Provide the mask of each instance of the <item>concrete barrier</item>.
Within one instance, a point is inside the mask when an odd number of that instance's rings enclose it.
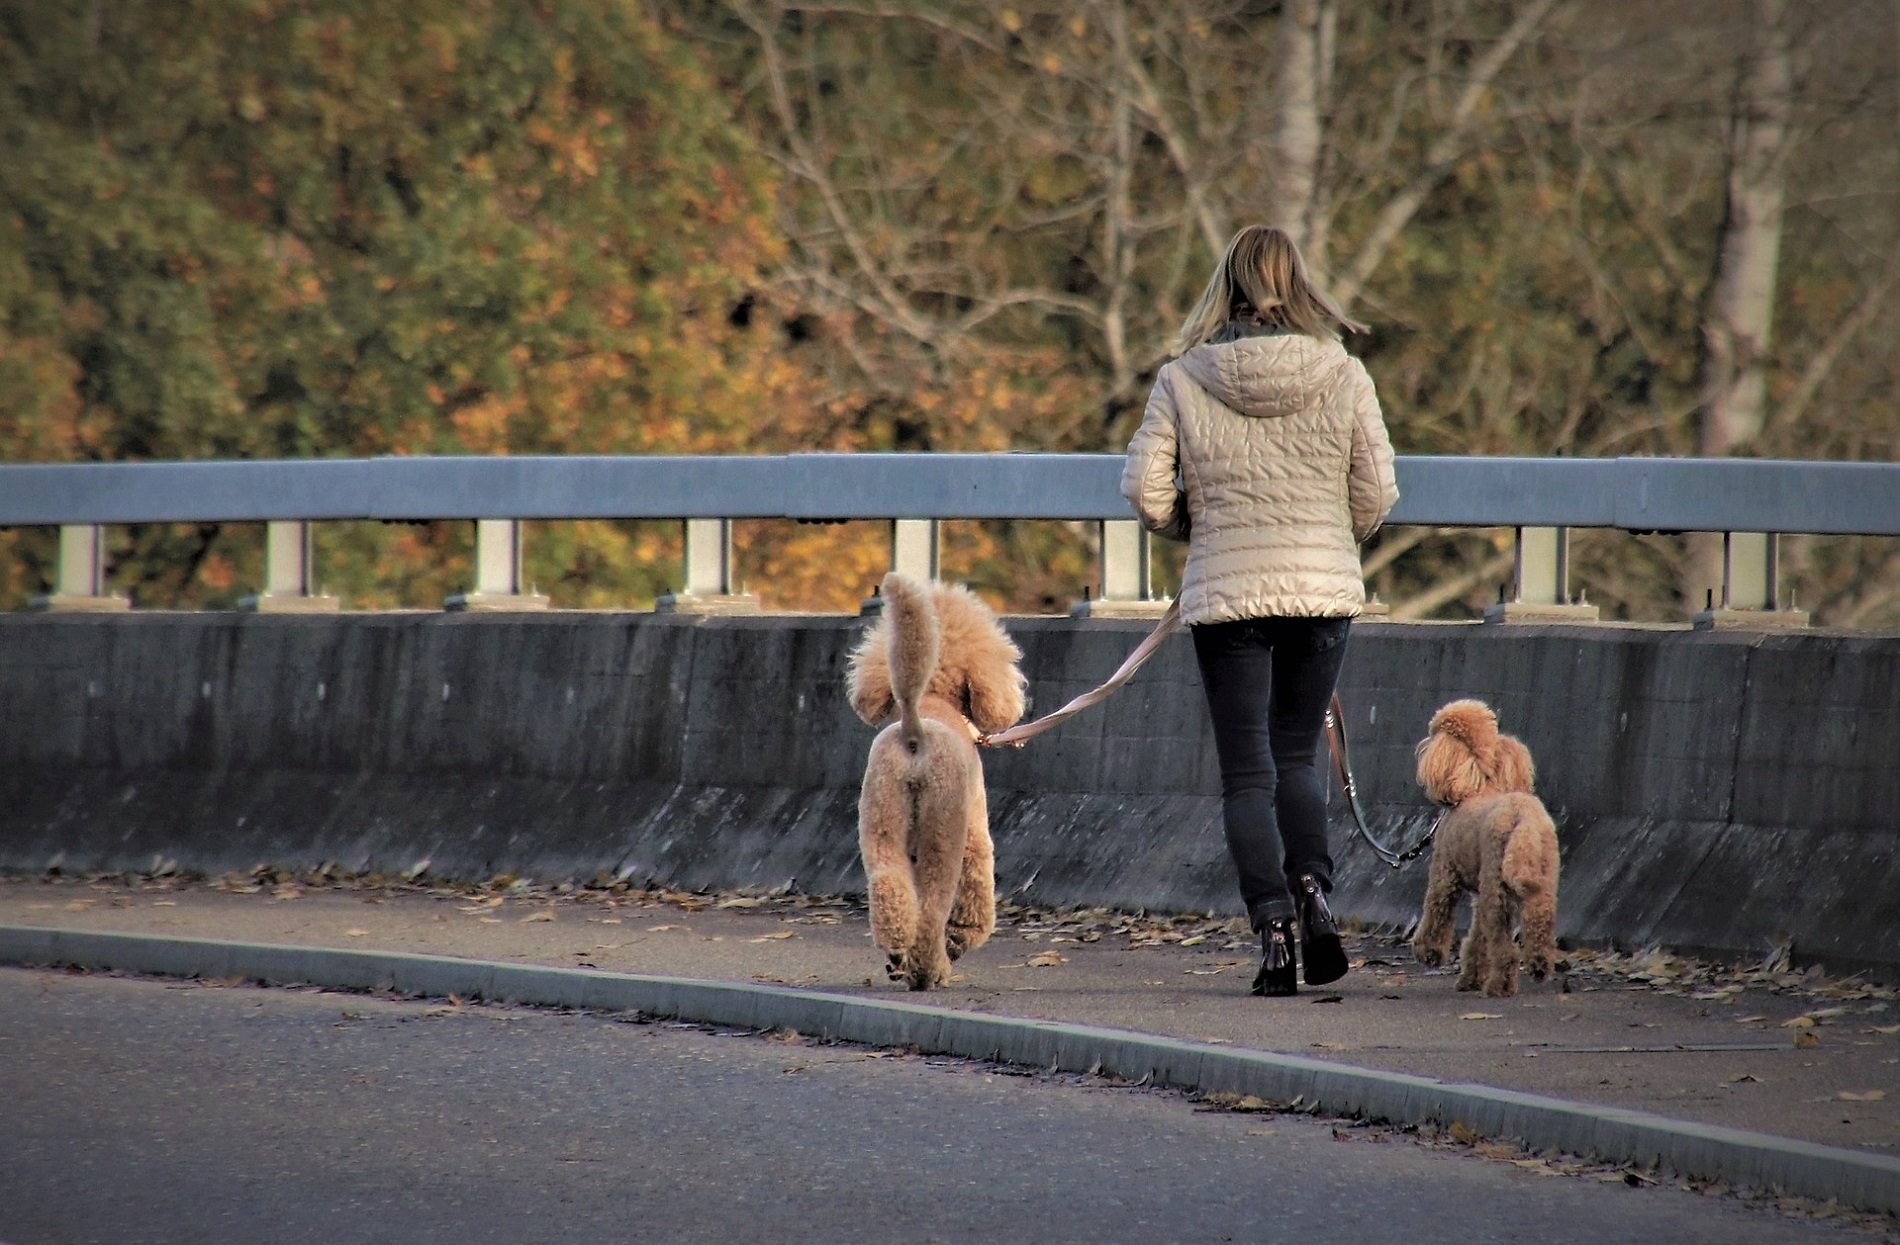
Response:
[[[227,871],[262,864],[400,873],[424,863],[435,876],[625,877],[686,888],[787,887],[838,894],[863,890],[855,849],[855,793],[871,731],[852,716],[839,689],[857,619],[568,613],[505,617],[399,613],[324,617],[135,613],[129,615],[0,617],[0,869]],[[1816,633],[1769,635],[1634,628],[1361,623],[1342,680],[1360,789],[1377,833],[1410,842],[1434,817],[1411,783],[1411,750],[1433,708],[1454,696],[1480,695],[1531,748],[1565,846],[1559,933],[1581,941],[1754,958],[1789,942],[1797,959],[1847,970],[1900,968],[1900,637]],[[1031,743],[987,758],[1000,886],[1030,902],[1237,913],[1219,826],[1218,778],[1189,642],[1177,636],[1114,699]],[[1047,710],[1104,679],[1146,630],[1140,622],[1009,619],[1023,649],[1034,705]],[[1408,924],[1423,891],[1424,861],[1391,871],[1353,837],[1342,800],[1333,799],[1339,911],[1378,923]]]

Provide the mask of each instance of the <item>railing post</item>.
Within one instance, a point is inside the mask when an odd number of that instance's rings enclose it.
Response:
[[[522,611],[547,609],[549,602],[545,595],[522,591],[521,524],[514,519],[478,519],[476,523],[476,544],[474,556],[475,586],[471,591],[450,596],[444,603],[445,609],[476,611]]]
[[[1778,563],[1779,533],[1723,532],[1721,599],[1713,601],[1693,616],[1692,625],[1699,630],[1727,629],[1797,629],[1809,625],[1805,611],[1779,608]]]
[[[891,570],[925,582],[936,580],[940,574],[940,525],[936,519],[895,519],[892,524],[891,547]]]
[[[683,522],[682,588],[680,592],[664,594],[655,601],[655,611],[663,613],[750,613],[759,611],[756,597],[734,591],[731,522],[728,518],[713,519],[688,519]]]
[[[1098,580],[1096,595],[1071,604],[1071,617],[1155,617],[1165,611],[1168,602],[1152,599],[1150,534],[1137,520],[1117,520],[1098,521]]]
[[[312,524],[300,521],[269,521],[266,527],[265,562],[265,586],[261,593],[241,599],[238,608],[260,612],[332,612],[340,608],[336,597],[314,593],[312,541]]]
[[[1593,622],[1599,618],[1599,607],[1571,601],[1568,584],[1569,566],[1569,529],[1565,527],[1518,527],[1514,529],[1514,571],[1509,597],[1485,609],[1485,622]]]
[[[128,598],[107,593],[105,589],[105,565],[102,526],[88,524],[60,526],[54,589],[51,594],[31,599],[29,608],[53,611],[109,611],[129,608]]]
[[[891,520],[890,570],[924,582],[934,581],[940,577],[941,534],[939,521],[935,519],[899,519]],[[860,616],[872,616],[881,610],[882,601],[874,584],[872,594],[861,603]]]

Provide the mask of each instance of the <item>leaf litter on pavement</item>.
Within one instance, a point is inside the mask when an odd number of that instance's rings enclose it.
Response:
[[[161,893],[202,887],[223,892],[261,894],[286,902],[319,890],[357,892],[373,903],[394,895],[424,895],[461,901],[457,911],[491,922],[504,907],[524,909],[515,920],[550,921],[559,904],[590,905],[604,912],[598,919],[619,920],[620,909],[656,909],[688,914],[710,910],[767,914],[789,924],[838,924],[868,919],[864,897],[811,895],[788,888],[697,891],[643,884],[602,870],[588,879],[543,881],[504,872],[480,881],[436,877],[426,858],[394,872],[353,872],[332,861],[304,871],[265,865],[206,878],[179,872],[174,862],[157,858],[147,872],[46,876],[48,881],[94,886],[119,903],[130,894]],[[1629,951],[1583,947],[1566,948],[1562,989],[1640,989],[1723,1006],[1760,993],[1827,1004],[1805,1012],[1815,1027],[1843,1019],[1885,1020],[1880,1014],[1900,999],[1900,987],[1859,976],[1832,977],[1819,967],[1794,968],[1792,947],[1783,942],[1753,964],[1727,964],[1649,948]],[[1201,913],[1158,913],[1091,907],[1048,909],[1000,899],[997,931],[1051,947],[1115,940],[1128,949],[1181,948],[1220,957],[1184,972],[1212,976],[1243,965],[1231,953],[1258,951],[1258,941],[1243,917]],[[1343,925],[1353,969],[1370,968],[1385,982],[1415,970],[1402,935],[1365,929],[1350,920]],[[1859,1031],[1877,1037],[1900,1035],[1900,1025],[1874,1023]],[[1737,1023],[1766,1023],[1771,1017],[1758,1013],[1736,1016]],[[1040,960],[1036,967],[1059,967],[1067,959]],[[1848,1015],[1840,1004],[1860,1005]],[[1794,1028],[1797,1043],[1805,1026]]]

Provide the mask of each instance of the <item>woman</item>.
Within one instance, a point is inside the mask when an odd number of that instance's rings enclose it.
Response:
[[[1299,251],[1285,231],[1256,224],[1237,233],[1171,347],[1177,357],[1161,369],[1128,452],[1121,488],[1147,529],[1189,544],[1179,603],[1193,638],[1221,766],[1224,832],[1252,925],[1262,938],[1263,958],[1252,992],[1276,997],[1298,993],[1293,929],[1297,918],[1307,984],[1322,985],[1346,974],[1347,960],[1325,898],[1333,883],[1318,749],[1351,624],[1366,601],[1358,547],[1379,527],[1397,498],[1392,452],[1370,376],[1339,344],[1341,330],[1365,331],[1309,280]]]

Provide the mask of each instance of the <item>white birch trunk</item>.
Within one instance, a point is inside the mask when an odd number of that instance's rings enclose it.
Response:
[[[1765,419],[1765,360],[1771,344],[1785,193],[1785,162],[1793,86],[1784,0],[1753,0],[1748,9],[1757,45],[1742,69],[1731,117],[1725,214],[1715,271],[1703,315],[1698,450],[1703,455],[1726,455],[1759,435]]]
[[[1725,209],[1715,268],[1701,318],[1696,451],[1703,456],[1725,456],[1747,446],[1762,430],[1766,414],[1766,359],[1771,345],[1785,194],[1785,174],[1793,85],[1785,0],[1751,0],[1748,6],[1750,50],[1740,70],[1730,118]],[[1681,587],[1685,604],[1692,613],[1708,603],[1724,607],[1720,533],[1698,533],[1689,535]]]
[[[1321,54],[1322,9],[1330,6],[1330,0],[1289,0],[1282,17],[1277,68],[1277,113],[1272,127],[1273,193],[1269,222],[1285,228],[1315,267],[1324,268],[1324,257],[1314,253],[1311,247],[1323,126]]]

